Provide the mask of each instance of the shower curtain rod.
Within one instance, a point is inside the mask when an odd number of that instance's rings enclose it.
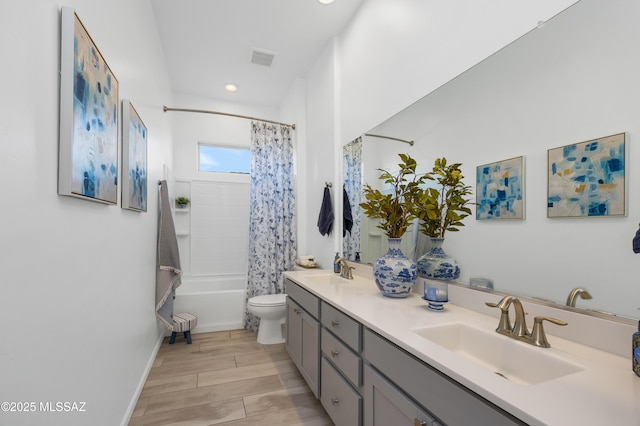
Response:
[[[366,133],[364,134],[365,136],[374,137],[388,139],[397,141],[409,144],[411,146],[415,145],[413,140],[406,140],[398,138],[380,135]]]
[[[295,124],[290,124],[269,120],[247,116],[229,113],[215,111],[195,109],[177,108],[171,108],[163,105],[164,112],[171,111],[187,112],[202,113],[220,115],[253,120],[261,121],[274,124],[278,124],[282,125],[291,126],[294,131],[295,129]]]

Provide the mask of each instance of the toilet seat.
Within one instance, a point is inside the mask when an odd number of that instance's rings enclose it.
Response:
[[[262,295],[253,297],[248,300],[248,304],[253,306],[268,307],[282,306],[286,304],[286,294],[270,294],[266,295]]]

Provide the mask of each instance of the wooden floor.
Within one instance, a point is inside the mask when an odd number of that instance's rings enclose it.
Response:
[[[313,395],[291,360],[283,345],[261,345],[256,342],[256,333],[245,330],[192,334],[193,343],[189,346],[180,333],[175,344],[169,346],[167,337],[161,346],[137,404],[129,425],[222,425],[227,426],[250,425],[332,425],[331,421],[318,400]]]

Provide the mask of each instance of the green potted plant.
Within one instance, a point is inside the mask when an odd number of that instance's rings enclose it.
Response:
[[[190,202],[189,198],[181,196],[179,198],[178,196],[175,200],[176,203],[179,208],[186,208],[187,206]]]
[[[399,169],[394,173],[381,169],[379,179],[390,188],[390,193],[385,193],[366,184],[363,190],[363,194],[366,201],[360,204],[365,215],[371,218],[381,219],[377,227],[383,230],[389,241],[389,251],[375,262],[373,270],[375,281],[383,295],[391,297],[406,297],[414,286],[417,276],[416,264],[401,253],[400,247],[401,239],[408,227],[416,217],[416,204],[422,192],[420,186],[424,182],[424,177],[416,174],[417,162],[407,154],[399,154],[401,161],[398,165]]]
[[[472,193],[471,187],[463,183],[464,177],[460,169],[461,163],[448,164],[446,158],[435,159],[433,170],[424,176],[425,180],[437,181],[437,188],[429,187],[422,189],[418,197],[417,207],[415,213],[420,220],[420,231],[431,238],[432,248],[417,261],[419,275],[430,278],[443,279],[455,279],[459,277],[460,271],[458,264],[454,259],[446,255],[442,249],[446,231],[456,232],[464,225],[461,221],[472,213],[469,207],[472,203],[467,197]]]
[[[380,174],[379,179],[389,186],[392,192],[385,193],[366,184],[363,191],[364,196],[367,201],[360,204],[367,217],[381,219],[377,227],[383,230],[386,236],[390,238],[402,238],[410,223],[416,218],[415,211],[417,201],[422,192],[420,186],[425,178],[415,174],[417,162],[407,154],[398,154],[402,162],[398,164],[399,170],[394,174],[379,168]]]

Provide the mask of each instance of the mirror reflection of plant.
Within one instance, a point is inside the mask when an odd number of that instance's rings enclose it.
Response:
[[[379,179],[391,186],[392,190],[390,194],[383,194],[380,190],[372,188],[369,184],[365,185],[363,192],[366,202],[360,204],[368,217],[382,219],[377,227],[383,230],[386,236],[390,238],[399,238],[403,236],[409,226],[416,218],[416,205],[422,192],[420,185],[424,183],[425,176],[416,175],[416,161],[407,154],[398,154],[401,160],[398,171],[394,174],[382,169],[377,169],[381,172]]]
[[[420,231],[429,237],[444,238],[445,231],[457,232],[463,225],[462,220],[472,213],[468,205],[475,204],[465,197],[472,193],[471,187],[464,184],[462,173],[460,169],[461,163],[448,164],[445,157],[436,159],[432,171],[422,177],[425,179],[439,182],[440,189],[430,188],[421,189],[421,193],[418,196],[418,206],[416,210],[416,215],[420,220]]]

